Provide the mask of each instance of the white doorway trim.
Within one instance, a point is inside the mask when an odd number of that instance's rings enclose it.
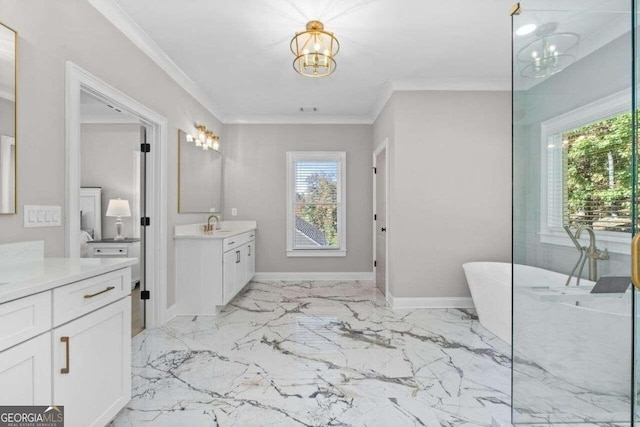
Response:
[[[80,223],[79,200],[81,181],[81,92],[84,91],[121,109],[138,118],[147,130],[147,141],[152,147],[147,159],[146,207],[147,216],[151,218],[151,224],[147,230],[145,268],[147,289],[151,291],[151,299],[147,300],[146,323],[148,328],[158,326],[167,320],[167,204],[166,196],[167,188],[167,142],[168,124],[167,119],[73,63],[68,61],[66,65],[66,96],[65,100],[66,134],[66,155],[65,252],[67,257],[80,257],[79,241]]]
[[[385,151],[385,178],[384,182],[385,188],[385,216],[388,229],[390,224],[389,207],[389,171],[390,156],[389,149],[389,138],[386,136],[381,144],[377,146],[373,153],[372,160],[372,165],[374,169],[377,163],[376,158],[383,151]],[[389,248],[389,233],[385,239],[385,297],[388,303],[391,301],[390,288],[390,279]],[[376,239],[376,235],[377,231],[376,226],[376,221],[373,219],[373,259],[375,260],[377,256],[376,248],[377,244]],[[376,176],[374,173],[373,178],[373,198],[372,213],[375,214],[377,205],[376,200]],[[373,276],[374,284],[376,281],[376,267],[374,267]],[[372,214],[371,218],[374,218]]]

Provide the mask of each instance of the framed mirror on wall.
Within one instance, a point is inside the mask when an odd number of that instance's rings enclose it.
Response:
[[[200,147],[196,146],[194,142],[190,141],[186,132],[178,130],[178,213],[221,213],[222,165],[222,155],[218,150],[204,150]]]
[[[17,32],[0,23],[0,214],[17,214],[17,84],[17,69],[16,65],[17,49]]]

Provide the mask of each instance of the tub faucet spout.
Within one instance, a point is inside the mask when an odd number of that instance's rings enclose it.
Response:
[[[575,233],[575,238],[579,239],[582,232],[585,231],[589,234],[589,246],[584,248],[586,257],[589,261],[589,280],[594,281],[598,281],[597,266],[597,260],[609,260],[609,255],[607,250],[602,251],[597,248],[596,243],[596,236],[594,230],[588,226],[580,226]]]

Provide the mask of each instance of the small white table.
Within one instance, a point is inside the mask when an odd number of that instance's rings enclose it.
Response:
[[[87,242],[90,247],[89,257],[96,258],[136,258],[140,259],[140,239],[134,238],[129,238],[122,240],[115,240],[112,238]],[[133,289],[140,280],[140,261],[131,267],[131,288]]]

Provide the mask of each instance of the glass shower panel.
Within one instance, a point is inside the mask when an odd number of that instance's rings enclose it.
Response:
[[[514,424],[547,423],[606,423],[631,421],[632,359],[632,287],[630,283],[630,247],[633,224],[633,187],[635,172],[632,167],[632,77],[631,0],[531,0],[520,2],[520,13],[513,16],[513,391],[512,419]]]

